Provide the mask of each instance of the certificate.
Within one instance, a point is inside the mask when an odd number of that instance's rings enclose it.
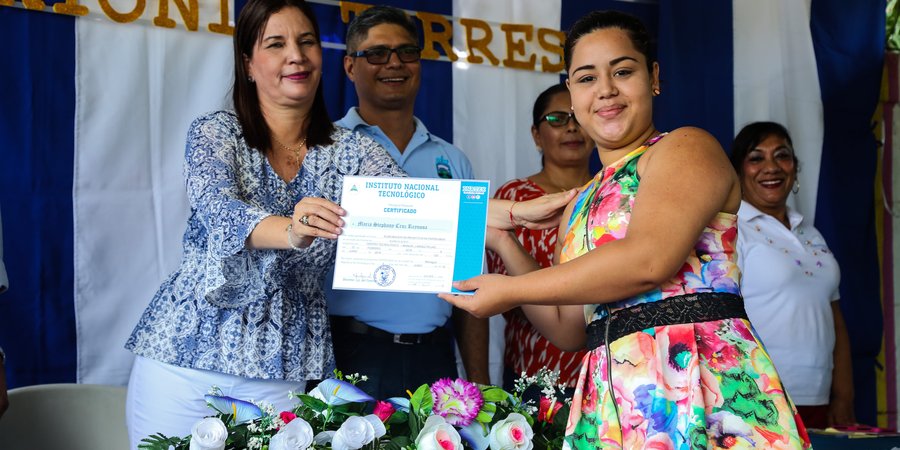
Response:
[[[465,293],[452,288],[452,282],[482,274],[489,187],[489,181],[469,180],[372,177],[344,176],[341,206],[347,213],[342,234],[338,237],[333,289],[435,293],[444,292]]]

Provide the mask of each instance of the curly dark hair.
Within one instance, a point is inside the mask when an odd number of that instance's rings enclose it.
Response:
[[[777,136],[783,138],[792,149],[793,147],[792,139],[786,127],[776,122],[765,121],[751,123],[742,128],[735,138],[732,145],[729,158],[736,172],[741,175],[744,161],[747,154],[764,140],[770,136]],[[799,173],[799,162],[794,151],[792,154],[795,166]]]

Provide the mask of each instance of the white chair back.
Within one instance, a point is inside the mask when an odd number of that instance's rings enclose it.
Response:
[[[9,408],[0,420],[0,450],[124,450],[130,448],[125,423],[125,409],[126,387],[80,384],[44,384],[13,389],[9,391]]]

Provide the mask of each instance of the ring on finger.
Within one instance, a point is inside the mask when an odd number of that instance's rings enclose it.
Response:
[[[306,226],[309,226],[309,218],[307,215],[303,215],[299,220],[300,223]]]

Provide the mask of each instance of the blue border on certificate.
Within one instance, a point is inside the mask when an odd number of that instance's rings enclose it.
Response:
[[[483,270],[485,235],[490,186],[489,181],[460,180],[459,212],[457,240],[456,244],[453,280],[465,280],[482,274]],[[452,287],[450,292],[472,294],[472,292],[465,292]]]

